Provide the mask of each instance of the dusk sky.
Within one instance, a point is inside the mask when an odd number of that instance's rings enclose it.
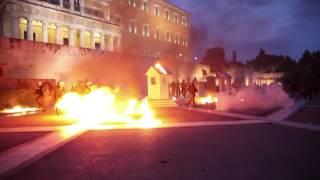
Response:
[[[254,58],[257,54],[260,48],[264,48],[269,53],[276,54],[289,55],[297,60],[305,49],[316,50],[320,49],[320,0],[233,0],[169,0],[173,3],[185,9],[191,13],[192,27],[202,27],[203,31],[201,34],[206,34],[206,26],[208,31],[208,42],[201,40],[201,44],[202,48],[196,50],[198,55],[204,52],[199,50],[206,47],[223,46],[226,50],[227,58],[230,59],[232,50],[237,50],[238,54],[238,59],[242,61]]]

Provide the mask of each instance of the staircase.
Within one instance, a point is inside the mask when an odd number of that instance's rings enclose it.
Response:
[[[154,99],[148,99],[148,102],[151,107],[178,107],[178,106],[173,100],[167,99],[160,99],[162,100]]]

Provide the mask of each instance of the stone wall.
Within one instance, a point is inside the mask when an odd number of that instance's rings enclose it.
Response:
[[[67,86],[73,82],[79,80],[89,80],[100,84],[109,85],[113,87],[118,87],[125,93],[129,93],[142,96],[146,95],[147,90],[145,74],[148,68],[158,60],[141,56],[135,56],[123,53],[119,53],[81,48],[77,48],[52,44],[13,39],[5,38],[0,38],[0,64],[7,64],[7,78],[16,79],[52,79],[65,81]],[[202,69],[208,69],[208,67],[201,65],[196,65],[189,63],[176,61],[169,59],[164,59],[159,61],[171,71],[174,79],[183,79],[192,78],[196,75],[199,80],[202,76]]]

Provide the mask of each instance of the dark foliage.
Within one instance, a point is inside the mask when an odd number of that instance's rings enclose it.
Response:
[[[210,65],[212,73],[213,72],[222,72],[228,65],[228,64],[225,58],[225,52],[224,48],[220,47],[216,47],[214,48],[209,48],[206,52],[206,54],[202,61],[203,65],[204,64]]]

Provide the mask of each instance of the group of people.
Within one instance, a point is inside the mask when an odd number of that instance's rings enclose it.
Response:
[[[193,105],[191,106],[196,106],[195,100],[196,94],[198,91],[197,86],[197,82],[196,78],[192,81],[188,80],[188,81],[183,80],[180,82],[179,80],[175,81],[172,81],[169,86],[170,97],[172,98],[181,99],[187,99],[187,101],[186,105],[188,106]]]

